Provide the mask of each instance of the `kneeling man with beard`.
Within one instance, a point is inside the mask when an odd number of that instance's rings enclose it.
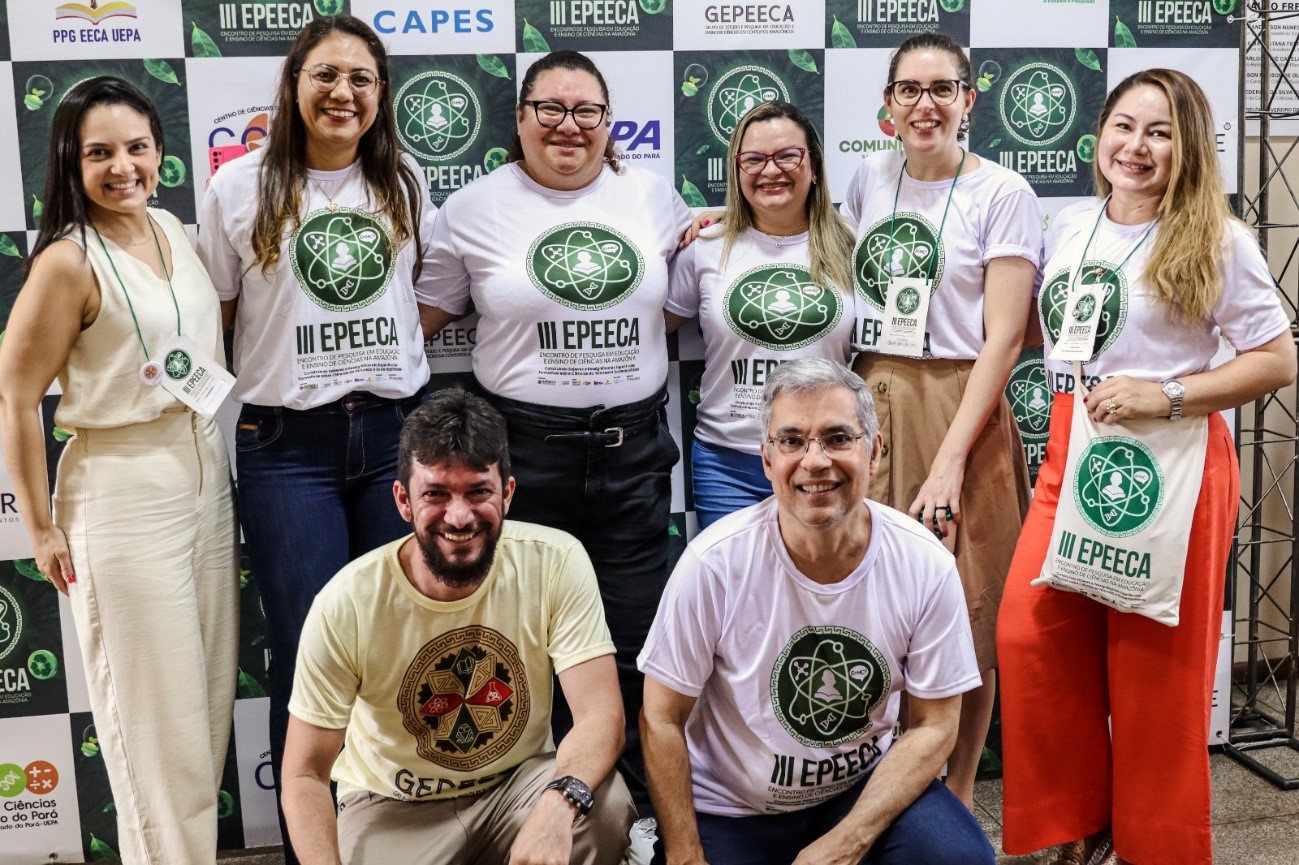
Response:
[[[593,568],[579,541],[562,531],[505,519],[513,492],[504,420],[486,401],[458,389],[441,392],[407,417],[401,434],[395,504],[415,533],[351,562],[319,593],[308,616],[299,650],[284,763],[284,806],[292,843],[304,865],[441,865],[445,863],[617,863],[623,857],[635,812],[630,795],[613,767],[623,744],[624,726],[614,656]],[[550,750],[550,710],[555,676],[573,712],[574,725],[555,751]],[[330,794],[330,778],[338,783],[337,816]]]

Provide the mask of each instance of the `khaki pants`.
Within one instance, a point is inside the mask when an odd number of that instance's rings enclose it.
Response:
[[[499,865],[509,860],[510,848],[546,783],[555,778],[555,755],[549,752],[525,761],[504,781],[485,793],[447,800],[404,802],[368,792],[352,792],[339,798],[338,827],[340,853],[344,865],[474,865]],[[623,779],[614,770],[595,792],[595,805],[590,813],[574,822],[571,865],[618,865],[629,844],[629,829],[637,814]]]

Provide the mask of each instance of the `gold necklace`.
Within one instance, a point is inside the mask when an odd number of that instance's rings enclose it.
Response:
[[[102,235],[107,237],[112,240],[121,247],[126,248],[132,248],[142,246],[153,239],[154,235],[152,234],[137,242],[131,242],[125,241],[106,231],[99,229],[96,225],[96,230]]]
[[[326,210],[332,213],[336,212],[340,209],[340,205],[335,202],[333,196],[329,195],[317,179],[308,175],[308,179],[316,188],[322,197],[327,199]],[[354,174],[355,168],[354,168],[342,177],[337,179],[340,191]]]

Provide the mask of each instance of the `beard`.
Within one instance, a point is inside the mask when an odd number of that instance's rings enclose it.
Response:
[[[484,531],[484,541],[482,550],[475,559],[464,561],[452,561],[438,548],[434,531],[415,531],[415,537],[428,568],[437,580],[452,589],[471,588],[481,583],[490,571],[501,529],[498,525],[494,531],[479,522],[470,529],[461,530]]]

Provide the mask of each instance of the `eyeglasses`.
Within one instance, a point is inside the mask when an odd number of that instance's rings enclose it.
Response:
[[[889,83],[886,88],[897,103],[904,106],[914,106],[926,92],[935,105],[944,106],[954,103],[960,95],[962,87],[968,86],[964,82],[954,79],[939,79],[926,87],[913,80],[898,80]]]
[[[608,109],[608,105],[588,102],[581,103],[569,109],[560,102],[547,100],[520,100],[522,105],[532,107],[538,123],[545,128],[557,128],[562,124],[567,116],[571,115],[576,125],[581,129],[588,130],[597,128],[602,122]]]
[[[305,71],[311,84],[316,91],[324,93],[332,92],[336,87],[341,76],[345,77],[353,93],[359,96],[371,96],[381,81],[374,72],[366,69],[356,69],[345,75],[333,66],[322,63],[301,71]]]
[[[800,457],[807,453],[812,442],[817,442],[825,455],[845,453],[851,451],[858,440],[864,438],[865,434],[856,434],[844,432],[836,432],[817,437],[806,436],[799,434],[788,434],[767,438],[767,442],[772,445],[779,454],[786,457]]]
[[[765,168],[768,162],[774,163],[777,169],[784,172],[791,172],[799,167],[807,151],[805,147],[790,147],[769,154],[755,151],[748,151],[737,154],[736,159],[737,166],[745,173],[751,175],[760,174]]]

